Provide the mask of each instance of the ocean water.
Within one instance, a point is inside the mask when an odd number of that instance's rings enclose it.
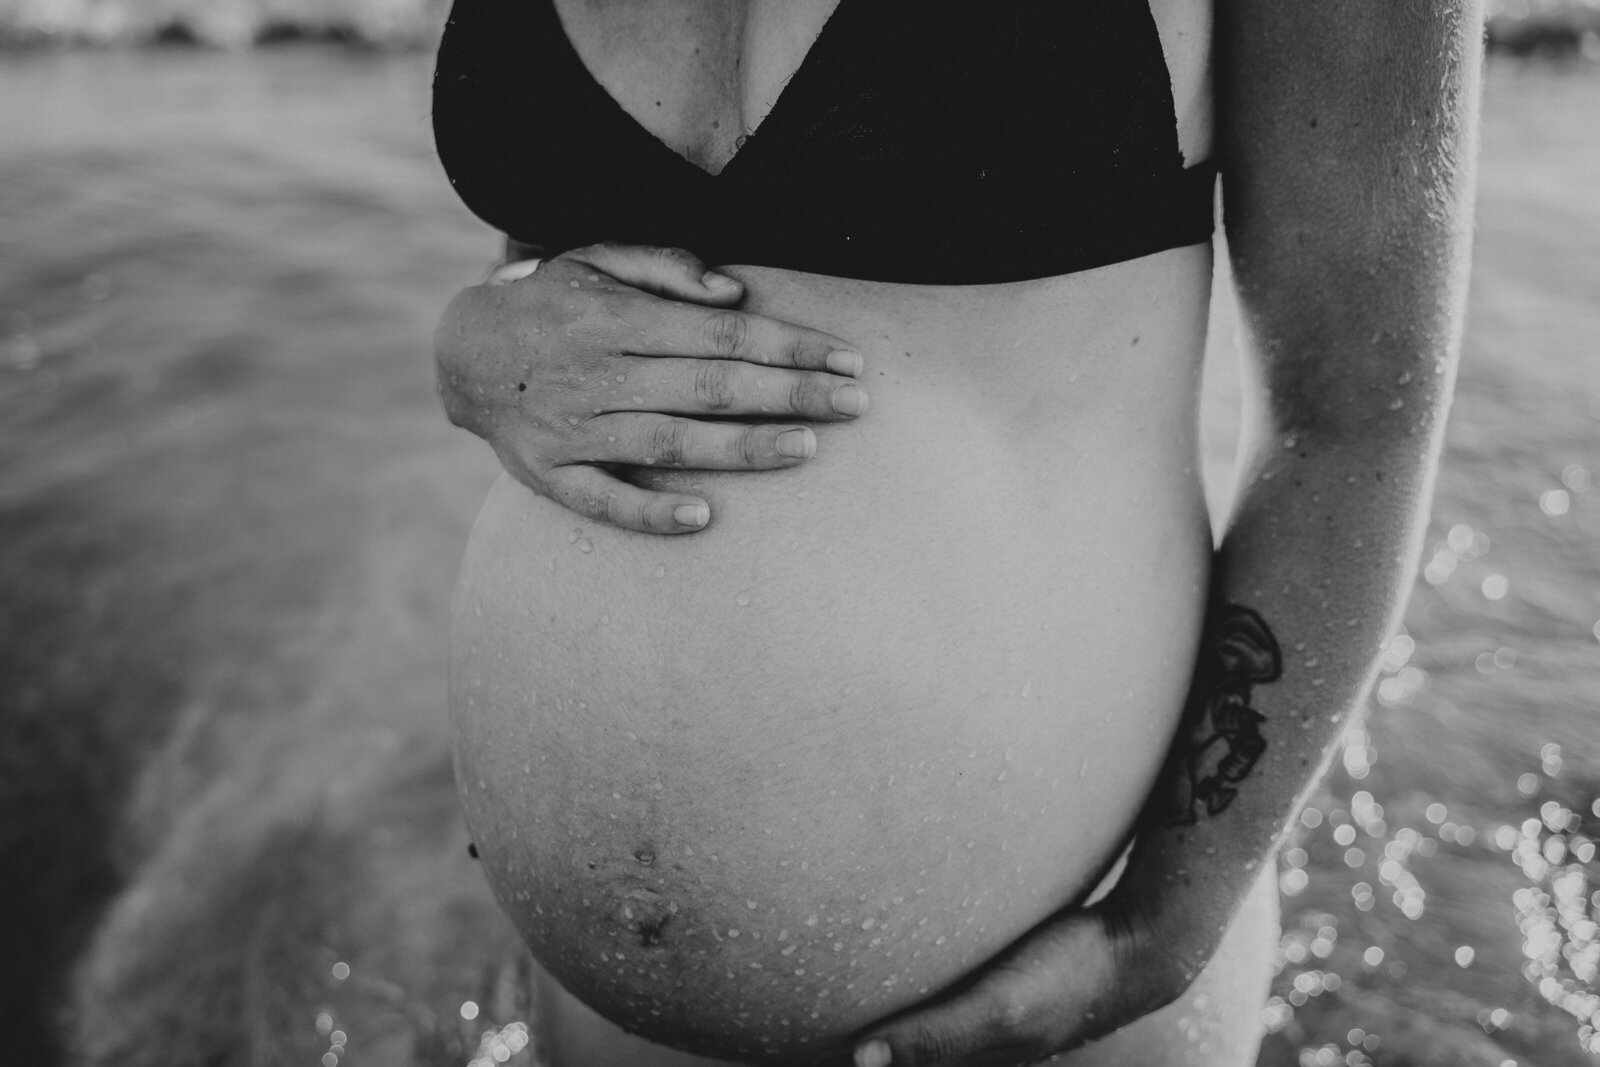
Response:
[[[430,153],[426,59],[302,47],[228,56],[187,51],[9,56],[0,67],[0,723],[0,863],[9,885],[0,917],[0,993],[9,1059],[49,1064],[68,971],[119,888],[140,873],[160,892],[110,913],[111,948],[134,960],[143,928],[182,921],[196,932],[181,954],[155,963],[198,975],[175,992],[130,962],[95,978],[151,991],[148,1010],[266,1063],[343,1035],[347,1062],[387,1062],[373,1018],[405,1033],[418,1063],[467,1063],[484,1028],[516,1022],[498,957],[428,967],[340,956],[362,922],[503,940],[475,885],[432,881],[387,913],[372,886],[393,887],[421,854],[459,857],[442,708],[446,606],[454,562],[494,465],[486,449],[445,425],[433,400],[428,334],[448,295],[483,271],[496,242],[455,200]],[[1494,63],[1488,80],[1478,247],[1462,375],[1421,576],[1372,705],[1283,856],[1285,930],[1263,1064],[1570,1065],[1594,1063],[1600,992],[1600,863],[1600,340],[1600,65]],[[1218,298],[1208,364],[1207,475],[1222,498],[1237,402],[1229,303]],[[263,942],[289,954],[330,1004],[327,1018],[277,1019],[241,997]]]

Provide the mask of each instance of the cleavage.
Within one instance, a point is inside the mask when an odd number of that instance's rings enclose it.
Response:
[[[635,123],[688,162],[711,175],[720,174],[775,108],[789,82],[802,67],[840,0],[673,0],[670,4],[648,0],[551,0],[575,54],[595,81]]]

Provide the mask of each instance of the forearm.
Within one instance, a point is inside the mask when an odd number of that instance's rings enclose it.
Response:
[[[1340,736],[1370,685],[1382,643],[1397,623],[1411,585],[1432,480],[1434,435],[1425,428],[1403,441],[1346,442],[1334,447],[1305,432],[1280,436],[1257,451],[1215,563],[1202,660],[1174,749],[1142,823],[1129,883],[1154,890],[1140,906],[1162,913],[1160,926],[1182,929],[1201,921],[1211,928],[1192,945],[1197,969],[1309,791],[1321,777]]]
[[[1381,643],[1397,622],[1410,588],[1454,377],[1469,245],[1479,42],[1476,3],[1433,9],[1378,0],[1301,6],[1274,0],[1218,0],[1226,214],[1252,389],[1236,504],[1215,561],[1207,644],[1174,751],[1141,828],[1132,884],[1156,887],[1134,902],[1171,930],[1202,923],[1207,932],[1188,945],[1198,965],[1327,763],[1339,736],[1368,689]]]

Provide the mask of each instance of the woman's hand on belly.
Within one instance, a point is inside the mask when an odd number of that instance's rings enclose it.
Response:
[[[451,421],[488,441],[508,473],[529,488],[588,518],[644,533],[671,534],[699,531],[710,519],[708,504],[693,494],[647,490],[616,477],[613,466],[748,471],[794,466],[815,454],[813,431],[794,422],[852,419],[865,411],[866,395],[852,379],[861,372],[862,358],[839,338],[736,308],[745,295],[741,283],[714,272],[684,250],[598,244],[546,260],[532,273],[513,281],[468,287],[451,302],[436,333],[435,355],[440,395]],[[684,416],[715,416],[715,422]]]
[[[1065,911],[1009,948],[951,994],[909,1011],[870,1031],[856,1047],[855,1067],[943,1064],[1012,1064],[1041,1062],[1053,1053],[1068,1051],[1136,1021],[1180,996],[1196,976],[1173,940],[1183,932],[1161,931],[1121,885],[1093,907]]]

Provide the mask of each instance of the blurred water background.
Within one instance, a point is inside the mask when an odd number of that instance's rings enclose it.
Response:
[[[271,1062],[290,1029],[346,1063],[401,1063],[341,1000],[353,986],[347,945],[449,928],[456,944],[497,937],[455,823],[442,702],[447,591],[468,524],[495,469],[487,450],[446,426],[433,400],[428,333],[450,293],[479,275],[497,247],[454,199],[431,153],[427,91],[439,3],[179,0],[139,5],[2,0],[0,35],[13,42],[191,37],[227,46],[310,34],[406,48],[23,50],[0,56],[0,872],[0,1013],[6,1062],[52,1064],[67,973],[118,890],[139,874],[168,889],[119,906],[126,926],[187,924],[191,940],[119,979],[158,987],[159,967],[194,970],[183,1000],[125,1024],[144,1033],[201,1033],[209,1059],[158,1047],[126,1062]],[[1282,859],[1285,927],[1263,1065],[1594,1065],[1600,1019],[1600,745],[1600,78],[1592,4],[1507,4],[1496,9],[1504,49],[1560,57],[1495,59],[1488,74],[1478,246],[1462,378],[1421,577],[1371,705]],[[463,1064],[518,1013],[482,966],[443,957],[425,969],[366,957],[352,966],[405,1029],[416,1063]],[[1218,496],[1226,486],[1237,406],[1230,303],[1219,294],[1207,360],[1207,474]],[[307,1019],[251,1015],[252,969],[269,953],[298,952],[330,1011]]]

